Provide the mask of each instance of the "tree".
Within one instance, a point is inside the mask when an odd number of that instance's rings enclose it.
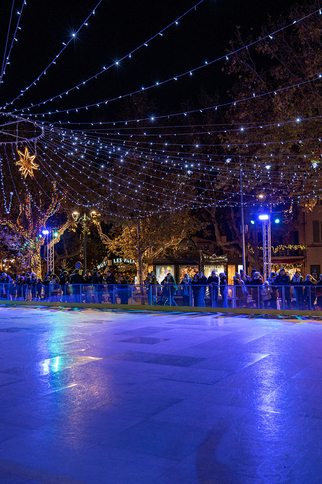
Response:
[[[322,174],[320,166],[322,147],[319,137],[320,119],[322,112],[322,91],[320,79],[320,67],[322,62],[321,43],[321,28],[319,12],[309,15],[319,9],[320,1],[315,1],[308,5],[293,5],[288,18],[270,19],[262,30],[260,42],[249,48],[244,47],[255,39],[251,36],[244,40],[239,28],[235,40],[231,42],[231,50],[242,48],[237,54],[229,56],[225,69],[228,74],[234,77],[235,83],[232,89],[228,91],[233,102],[227,113],[227,120],[232,127],[220,136],[231,159],[231,169],[238,172],[240,166],[243,172],[248,203],[264,202],[273,205],[288,202],[297,202],[306,209],[311,209],[322,196],[321,178]],[[286,25],[295,23],[287,29],[281,29]],[[272,36],[267,33],[282,30]],[[303,21],[295,22],[306,16]]]
[[[38,209],[33,208],[33,198],[31,194],[27,193],[25,201],[20,204],[18,218],[14,221],[7,219],[0,219],[0,225],[6,230],[2,230],[3,243],[11,250],[19,251],[22,261],[22,266],[26,269],[36,273],[38,277],[41,277],[41,258],[40,251],[41,247],[47,241],[41,234],[41,230],[46,227],[47,221],[59,210],[61,202],[55,184],[53,184],[53,191],[50,205],[46,208],[43,204],[40,197]],[[68,221],[58,229],[58,233],[57,242],[70,223],[70,221]]]
[[[144,264],[151,263],[154,258],[168,248],[173,248],[177,246],[183,238],[187,237],[191,232],[195,231],[199,224],[196,218],[192,217],[188,210],[184,213],[174,213],[152,216],[143,218],[129,219],[115,228],[114,233],[110,238],[102,234],[102,240],[106,244],[108,252],[122,257],[128,259],[133,259],[137,265],[137,276],[141,285],[143,281]]]

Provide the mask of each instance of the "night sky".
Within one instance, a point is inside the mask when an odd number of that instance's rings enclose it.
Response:
[[[87,84],[45,106],[34,108],[33,114],[80,106],[89,103],[94,103],[129,93],[172,77],[196,67],[225,53],[238,25],[246,35],[253,29],[258,35],[269,14],[274,18],[287,12],[293,2],[289,0],[244,1],[205,0],[199,6],[174,25],[132,55]],[[198,0],[164,0],[160,1],[142,0],[138,1],[120,0],[116,2],[102,0],[95,13],[58,59],[56,64],[49,68],[46,75],[13,105],[18,109],[46,100],[71,88],[132,51],[195,5]],[[98,0],[83,0],[51,1],[36,0],[27,2],[22,13],[19,30],[11,52],[9,65],[0,88],[0,106],[15,98],[19,93],[37,78],[63,47],[62,42],[67,42],[97,4]],[[222,71],[223,61],[180,79],[152,89],[148,95],[154,101],[153,114],[157,115],[178,110],[182,102],[188,100],[196,104],[202,90],[224,94],[227,88],[226,80]],[[46,116],[46,120],[89,119],[102,116],[107,120],[120,119],[124,101],[117,100],[102,108],[93,108],[78,114]],[[12,4],[11,0],[2,0],[1,5],[0,41],[1,63],[3,55]],[[18,17],[17,13],[21,8],[21,2],[16,0],[9,39],[9,47]]]

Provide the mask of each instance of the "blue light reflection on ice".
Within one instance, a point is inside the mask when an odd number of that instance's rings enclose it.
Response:
[[[59,355],[58,357],[51,359],[47,359],[40,362],[40,373],[41,375],[45,375],[51,373],[55,373],[59,371],[59,362],[61,357]]]

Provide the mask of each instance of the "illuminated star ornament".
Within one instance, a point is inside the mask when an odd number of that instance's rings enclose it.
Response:
[[[24,155],[21,151],[17,150],[17,152],[20,158],[20,160],[15,163],[18,166],[20,166],[19,170],[24,178],[26,179],[27,176],[30,175],[30,177],[34,177],[34,175],[33,171],[38,169],[39,165],[35,164],[33,160],[36,158],[36,155],[29,156],[29,152],[27,147],[25,147],[25,150]]]

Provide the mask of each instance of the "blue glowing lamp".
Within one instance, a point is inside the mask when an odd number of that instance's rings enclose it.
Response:
[[[255,221],[253,220],[251,220],[251,224],[254,225],[255,223]]]
[[[280,219],[278,218],[276,218],[275,221],[276,224],[279,224],[280,223]]]
[[[259,215],[259,220],[266,221],[264,220],[269,220],[269,215],[267,214],[263,214]]]
[[[49,230],[45,229],[43,230],[42,231],[43,236],[44,235],[48,235],[49,234]]]

